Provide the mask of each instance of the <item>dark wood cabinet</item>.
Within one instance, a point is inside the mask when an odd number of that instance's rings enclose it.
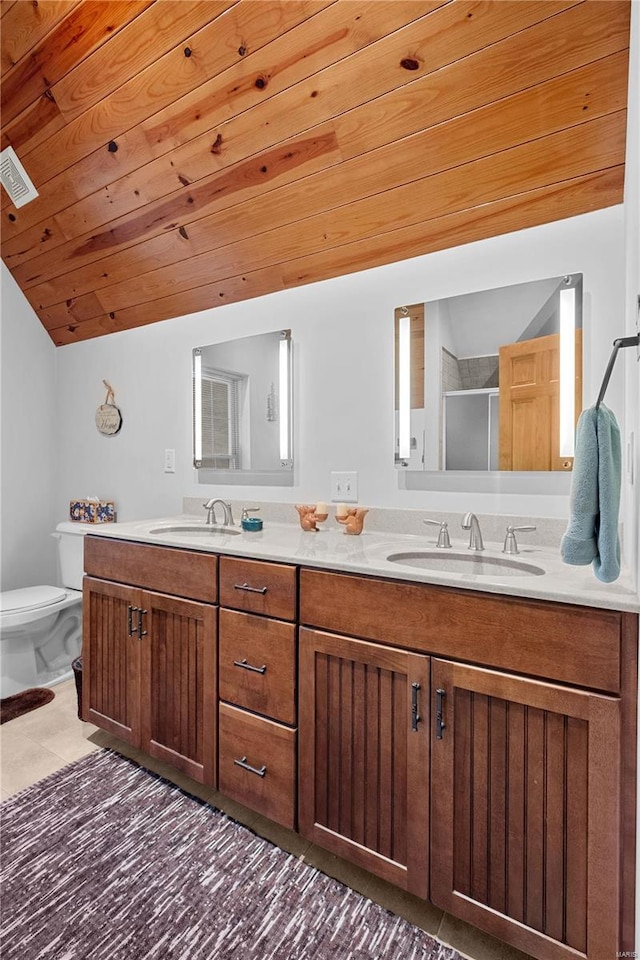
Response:
[[[219,614],[219,790],[249,808],[290,829],[297,825],[297,665],[296,646],[297,570],[294,566],[221,556],[219,570],[221,608]]]
[[[219,788],[221,792],[287,828],[293,829],[296,824],[296,730],[263,717],[224,703],[219,704]]]
[[[84,579],[83,653],[83,718],[179,769],[200,782],[216,785],[216,608],[211,605],[169,596],[90,577]]]
[[[440,660],[432,659],[432,701],[443,719],[433,724],[431,750],[432,771],[431,814],[430,898],[436,905],[544,960],[553,960],[584,955],[595,960],[617,954],[619,939],[620,869],[618,840],[620,825],[620,699]]]
[[[309,629],[301,629],[299,641],[300,683],[299,731],[299,802],[300,831],[305,837],[421,897],[427,896],[428,840],[429,736],[428,732],[429,660],[424,656]]]
[[[377,757],[376,737],[382,737],[402,766],[398,730],[381,716],[380,656],[401,655],[422,660],[431,674],[430,697],[421,698],[420,712],[431,742],[422,762],[430,761],[429,801],[421,767],[405,778],[407,849],[429,863],[429,899],[435,904],[541,960],[583,957],[596,960],[633,948],[635,838],[625,824],[635,822],[635,770],[638,618],[631,614],[356,576],[303,568],[300,581],[300,641],[300,830],[319,844],[423,896],[428,883],[413,885],[411,867],[399,871],[394,852],[374,846],[349,818],[366,803],[395,811],[398,799],[379,790],[385,782],[360,745],[363,729]],[[363,678],[373,677],[374,705],[363,714]],[[425,845],[427,816],[430,824],[428,852]],[[424,840],[411,832],[419,822]],[[326,602],[339,595],[341,603]]]
[[[88,536],[85,541],[83,717],[278,823],[298,830],[311,841],[541,960],[600,960],[634,948],[638,616],[633,614],[377,578]]]
[[[221,608],[219,615],[219,695],[222,700],[290,726],[297,726],[297,641],[295,624]]]
[[[126,742],[138,745],[140,732],[140,646],[132,633],[134,612],[141,607],[141,591],[119,584],[85,577],[83,587],[83,719],[104,729]]]
[[[290,621],[295,620],[297,608],[297,568],[289,565],[223,556],[220,560],[219,569],[219,598],[220,606]]]
[[[140,748],[152,756],[169,763],[197,781],[216,784],[216,740],[216,607],[154,593],[145,592],[142,599],[147,635],[140,638],[141,681]]]

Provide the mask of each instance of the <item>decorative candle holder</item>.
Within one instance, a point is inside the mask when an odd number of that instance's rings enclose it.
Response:
[[[364,518],[369,511],[368,508],[348,508],[346,516],[336,516],[337,522],[345,526],[344,534],[351,535],[358,535],[362,532],[364,524]]]
[[[298,511],[300,519],[300,525],[303,530],[309,532],[318,532],[317,523],[323,523],[327,518],[329,514],[320,514],[316,513],[316,505],[296,505],[296,510]]]

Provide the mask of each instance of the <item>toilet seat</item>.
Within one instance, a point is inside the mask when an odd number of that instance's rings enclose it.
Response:
[[[40,585],[3,592],[0,595],[0,614],[7,615],[33,611],[59,603],[67,596],[67,591],[63,588],[46,585]]]

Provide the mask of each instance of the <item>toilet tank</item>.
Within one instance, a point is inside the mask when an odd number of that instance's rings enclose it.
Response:
[[[82,591],[82,583],[84,571],[83,553],[84,545],[84,536],[92,530],[92,525],[68,521],[63,521],[58,524],[53,535],[57,539],[61,579],[62,586]]]

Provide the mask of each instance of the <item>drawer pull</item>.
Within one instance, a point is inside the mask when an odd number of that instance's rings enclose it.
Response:
[[[265,674],[267,668],[264,664],[260,667],[254,666],[248,663],[246,658],[240,661],[234,660],[233,662],[234,666],[248,670],[254,672],[261,674]]]
[[[249,772],[254,774],[262,778],[266,776],[267,769],[264,765],[259,769],[247,763],[247,758],[245,756],[240,759],[234,759],[234,764]]]
[[[127,612],[128,610],[128,635],[131,639],[139,631],[141,622],[141,617],[138,618],[138,627],[133,627],[133,616],[134,612],[139,612],[139,608],[128,604]]]
[[[245,582],[244,584],[234,584],[234,589],[239,590],[255,593],[263,594],[263,595],[267,593],[267,586],[261,587],[260,588],[251,586]]]
[[[444,699],[446,695],[446,691],[439,687],[436,691],[437,702],[436,703],[436,739],[441,740],[443,739],[443,732],[446,726],[444,719]]]
[[[413,681],[412,686],[412,705],[411,709],[412,727],[413,732],[418,730],[418,722],[422,719],[419,714],[418,701],[418,694],[421,687],[419,683]]]

